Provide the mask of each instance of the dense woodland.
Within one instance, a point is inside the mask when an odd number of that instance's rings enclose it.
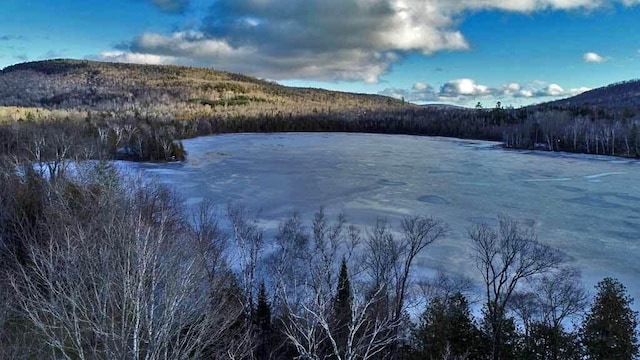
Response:
[[[450,229],[442,220],[426,215],[409,216],[396,225],[377,218],[366,228],[351,226],[343,215],[330,220],[321,209],[315,214],[294,214],[282,220],[276,234],[267,237],[250,213],[239,204],[202,204],[197,208],[186,208],[175,193],[150,181],[123,176],[107,162],[87,159],[182,160],[186,154],[179,139],[228,132],[330,131],[450,136],[503,141],[507,147],[640,157],[638,97],[627,96],[623,104],[601,108],[589,95],[578,103],[542,105],[510,110],[499,105],[472,109],[420,107],[384,97],[290,88],[235,74],[192,68],[114,64],[60,60],[16,65],[0,72],[0,229],[0,359],[292,359],[632,359],[638,357],[637,317],[623,284],[612,278],[603,279],[592,292],[584,288],[578,271],[563,254],[538,239],[533,228],[503,214],[499,226],[479,224],[467,229],[469,245],[474,251],[475,276],[472,280],[443,274],[420,282],[415,275],[416,261],[435,242],[446,241]]]

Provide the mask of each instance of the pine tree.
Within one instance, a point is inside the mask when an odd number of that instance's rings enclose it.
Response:
[[[530,327],[529,334],[524,336],[524,343],[518,357],[523,360],[527,359],[568,360],[578,360],[583,359],[580,343],[577,333],[565,331],[563,327],[554,327],[542,322],[535,321]]]
[[[626,288],[617,279],[606,278],[596,285],[597,292],[593,304],[582,325],[582,339],[588,359],[617,359],[622,360],[635,358],[639,353],[637,332],[638,318],[638,313],[631,310],[632,298],[626,294]]]
[[[491,317],[485,305],[482,310],[483,316],[480,327],[482,332],[482,351],[489,355],[488,359],[498,359],[502,360],[513,359],[518,359],[522,358],[521,353],[521,342],[522,336],[519,332],[514,318],[506,315],[503,313],[497,321],[495,317]],[[496,329],[492,324],[499,324],[499,328]],[[494,339],[497,334],[497,343]]]
[[[469,359],[481,358],[480,347],[480,332],[474,323],[465,297],[460,292],[445,298],[437,297],[431,300],[421,317],[419,326],[412,332],[416,358],[425,359],[435,359],[463,357]]]
[[[340,271],[336,293],[333,302],[333,331],[339,350],[343,355],[346,350],[347,340],[349,333],[349,326],[352,320],[352,295],[346,260],[343,258]]]
[[[256,359],[268,359],[271,351],[272,330],[271,321],[271,308],[267,298],[267,295],[264,281],[262,281],[259,289],[256,308],[254,314],[254,326],[256,327],[257,339],[255,354]]]

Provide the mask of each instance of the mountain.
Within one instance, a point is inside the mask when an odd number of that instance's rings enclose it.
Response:
[[[612,84],[607,86],[587,91],[576,96],[543,104],[541,106],[547,105],[565,107],[595,107],[613,110],[636,109],[640,109],[640,80],[631,80]]]
[[[293,88],[248,76],[209,69],[162,65],[146,65],[59,59],[18,64],[0,70],[0,106],[10,106],[36,108],[51,110],[90,111],[135,115],[143,117],[189,119],[229,114],[235,116],[250,116],[271,115],[279,113],[293,116],[315,113],[396,109],[413,106],[399,100],[377,95],[347,93],[308,88]]]

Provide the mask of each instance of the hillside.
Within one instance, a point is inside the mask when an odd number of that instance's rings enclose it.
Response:
[[[186,158],[179,139],[213,134],[245,132],[353,132],[441,136],[500,141],[507,147],[523,149],[540,149],[631,157],[640,157],[640,81],[625,82],[590,91],[572,98],[516,109],[495,108],[484,111],[444,105],[418,106],[384,96],[346,93],[316,89],[288,87],[247,76],[201,68],[106,63],[74,60],[51,60],[14,65],[0,71],[0,122],[8,126],[0,126],[0,156],[30,159],[37,155],[41,161],[72,156],[99,158],[117,158],[145,161],[172,161]]]
[[[636,109],[640,109],[640,80],[631,80],[617,83],[588,91],[573,97],[542,104],[542,106],[548,105],[566,107],[594,107],[603,108],[611,110]]]
[[[192,119],[226,114],[248,116],[272,115],[279,112],[289,115],[350,111],[394,109],[411,106],[398,100],[378,95],[354,94],[307,88],[293,88],[243,75],[207,69],[172,66],[127,64],[72,60],[49,60],[19,64],[3,69],[0,73],[0,106],[11,106],[32,108],[61,109],[72,111],[88,111],[108,112],[145,118],[164,119]]]

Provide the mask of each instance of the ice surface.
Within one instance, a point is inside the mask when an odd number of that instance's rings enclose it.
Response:
[[[179,164],[129,164],[129,168],[139,169],[178,190],[193,205],[206,197],[223,207],[230,201],[242,202],[254,211],[260,210],[260,222],[273,230],[279,221],[296,209],[310,222],[312,214],[322,205],[331,216],[344,211],[350,222],[359,225],[372,225],[377,217],[385,217],[397,228],[400,218],[407,214],[433,215],[446,221],[452,230],[448,238],[428,247],[419,260],[421,276],[439,268],[475,276],[476,270],[467,229],[478,221],[497,226],[499,213],[504,213],[535,226],[540,240],[558,248],[583,270],[586,286],[591,287],[605,276],[617,277],[626,285],[634,298],[640,298],[640,162],[603,156],[506,150],[495,147],[497,143],[398,135],[338,134],[315,133],[311,134],[241,134],[215,136],[184,140],[190,160]]]
[[[439,196],[435,195],[425,195],[420,197],[419,196],[418,200],[424,202],[432,204],[449,204],[449,201]]]

